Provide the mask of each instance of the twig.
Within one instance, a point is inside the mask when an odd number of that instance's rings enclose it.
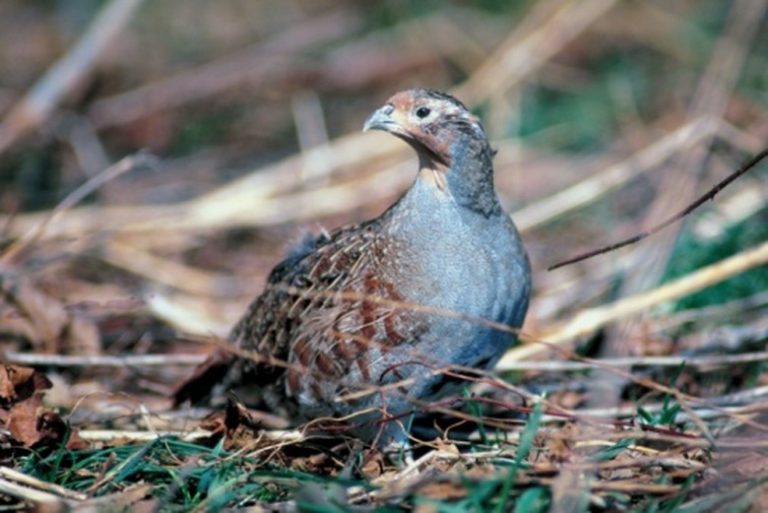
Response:
[[[8,467],[0,467],[0,477],[46,492],[50,492],[65,498],[82,501],[88,497],[85,494],[72,490],[66,488],[56,484],[43,481],[36,478],[20,472]]]
[[[65,96],[73,90],[96,65],[100,57],[127,23],[140,4],[142,0],[113,0],[104,6],[74,47],[51,68],[32,88],[27,94],[8,114],[0,127],[0,154],[15,142],[42,123],[57,106]]]
[[[598,408],[584,408],[575,411],[573,417],[583,421],[586,419],[599,420],[615,420],[625,418],[635,418],[637,415],[637,405],[629,405],[627,406],[606,407]],[[650,403],[641,405],[645,411],[651,413],[659,413],[665,406],[661,403]],[[542,418],[542,423],[546,424],[553,423],[563,423],[563,417],[558,415],[546,414]],[[710,415],[705,407],[698,411],[698,415],[704,417],[717,417],[726,415],[721,411],[714,411]],[[687,421],[689,416],[685,413],[679,413],[674,420],[677,423]],[[723,409],[728,413],[738,409],[725,406]]]
[[[768,351],[730,355],[719,355],[688,357],[676,356],[654,357],[639,357],[603,358],[596,360],[602,365],[613,367],[678,367],[684,363],[687,367],[705,367],[755,362],[768,360]],[[499,371],[579,371],[592,369],[596,367],[594,363],[569,361],[522,361],[520,362],[504,362],[495,368]]]
[[[0,493],[6,494],[13,497],[38,504],[48,504],[55,508],[65,502],[61,497],[51,493],[27,487],[17,483],[1,478],[0,479]]]
[[[192,431],[160,431],[118,430],[84,430],[78,431],[78,435],[84,440],[91,442],[108,442],[123,439],[141,442],[153,441],[161,437],[176,437],[182,440],[190,442],[210,437],[213,434],[207,430],[197,429]]]
[[[722,119],[744,66],[752,40],[759,31],[760,23],[768,3],[764,0],[736,0],[729,5],[729,11],[722,30],[714,46],[706,68],[697,85],[689,110],[688,119],[694,119],[704,116]],[[640,225],[645,226],[655,226],[680,205],[687,205],[696,198],[696,192],[712,144],[710,138],[688,152],[680,155],[664,176],[657,188],[658,193]],[[619,296],[628,296],[657,285],[670,257],[681,226],[670,224],[670,228],[634,253],[632,272],[627,274],[620,287]],[[625,354],[631,352],[626,342],[631,337],[608,333],[609,341],[605,350]]]
[[[754,388],[735,392],[716,397],[708,398],[707,400],[709,404],[718,405],[724,405],[745,404],[756,403],[758,399],[764,398],[768,397],[768,386],[762,386]]]
[[[132,367],[171,366],[195,366],[200,364],[206,359],[206,355],[186,354],[156,354],[112,356],[108,355],[80,356],[72,356],[66,355],[6,352],[4,356],[4,361],[13,364],[50,367]]]
[[[547,270],[549,271],[603,254],[626,246],[637,242],[660,231],[674,223],[682,219],[707,201],[713,199],[715,195],[735,180],[752,169],[765,158],[768,157],[768,146],[750,159],[734,172],[713,187],[695,201],[682,210],[652,228],[634,236],[613,244],[581,254],[551,266]]]
[[[151,497],[154,488],[153,484],[149,483],[140,482],[123,488],[116,492],[91,498],[77,505],[76,511],[83,513],[98,513],[106,511],[129,511],[139,509],[131,507],[136,503],[147,497]]]
[[[730,4],[728,15],[711,53],[708,64],[697,85],[689,110],[688,119],[695,119],[704,116],[721,119],[724,115],[750,49],[750,42],[757,33],[766,4],[766,0],[736,0]],[[672,162],[656,187],[656,195],[639,224],[644,227],[657,225],[680,207],[687,205],[696,199],[700,181],[704,173],[713,138],[709,137],[690,150],[681,154]],[[618,297],[626,297],[645,291],[658,285],[666,268],[682,225],[672,223],[655,237],[631,252],[631,272],[626,273],[619,287]],[[639,329],[636,319],[612,327],[606,331],[606,341],[600,351],[611,356],[625,356],[631,354],[632,332]],[[614,390],[621,389],[620,384],[615,383]]]
[[[702,405],[694,410],[697,417],[704,418],[730,417],[736,415],[761,411],[768,411],[768,403],[752,402],[767,396],[766,386],[742,393],[706,399],[719,408],[708,408]],[[594,420],[605,419],[636,418],[637,414],[637,405],[602,408],[592,408],[578,409],[572,416],[581,420],[590,419]],[[643,404],[643,409],[650,413],[658,413],[666,407],[663,403]],[[563,416],[548,414],[542,417],[542,423],[563,423]],[[674,422],[679,424],[690,420],[689,413],[681,412],[674,417]]]
[[[206,361],[207,355],[187,354],[168,354],[71,356],[65,355],[9,352],[4,354],[4,361],[11,364],[46,367],[133,367],[172,366],[196,366]],[[677,367],[684,363],[687,367],[705,367],[749,363],[768,360],[768,351],[728,355],[721,355],[686,357],[681,356],[622,358],[612,358],[595,360],[602,365],[613,367]],[[556,372],[589,370],[595,368],[595,363],[570,361],[523,361],[519,362],[506,362],[497,366],[496,371],[547,371]],[[403,386],[402,382],[397,382],[396,386]]]
[[[671,329],[684,323],[705,321],[710,322],[714,319],[726,317],[731,321],[740,314],[746,312],[768,305],[768,291],[762,291],[749,296],[706,307],[688,309],[676,312],[659,319],[654,325],[654,330],[658,331]],[[712,337],[713,333],[707,333],[708,337]],[[763,327],[763,323],[758,323],[758,326]],[[732,350],[737,348],[730,347]]]
[[[201,429],[197,429],[192,431],[156,431],[152,432],[148,431],[132,430],[82,430],[78,431],[78,435],[84,440],[92,442],[107,442],[120,439],[124,439],[143,442],[155,440],[161,437],[176,437],[182,440],[191,442],[202,439],[208,438],[214,434],[209,431]],[[292,443],[301,441],[307,438],[300,431],[271,430],[262,432],[264,436],[271,441],[282,443]]]

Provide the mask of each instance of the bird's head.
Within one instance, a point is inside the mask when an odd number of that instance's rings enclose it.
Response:
[[[409,143],[423,160],[450,167],[458,152],[465,153],[469,148],[482,151],[490,150],[485,133],[477,117],[472,114],[463,103],[452,96],[442,92],[428,89],[411,89],[397,93],[369,117],[364,126],[363,131],[378,129],[391,133]]]

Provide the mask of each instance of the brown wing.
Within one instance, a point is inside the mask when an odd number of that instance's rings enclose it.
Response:
[[[307,317],[307,312],[321,309],[332,301],[332,293],[344,287],[356,273],[356,269],[365,265],[367,249],[375,237],[369,224],[340,229],[329,236],[317,238],[310,247],[299,253],[292,255],[275,267],[268,278],[264,291],[251,304],[241,319],[232,330],[229,339],[236,347],[287,362],[291,342]],[[272,382],[275,373],[281,373],[280,366],[266,365],[273,369],[260,369],[256,383]]]
[[[230,343],[239,349],[255,353],[263,361],[249,360],[235,361],[232,356],[215,355],[207,368],[202,367],[197,374],[203,373],[208,382],[226,379],[229,385],[241,384],[261,389],[272,409],[285,408],[284,393],[294,397],[306,389],[320,401],[332,396],[347,380],[368,382],[372,379],[369,358],[371,345],[378,347],[395,345],[416,339],[422,329],[407,310],[392,304],[402,299],[388,280],[376,241],[377,220],[362,225],[343,228],[326,237],[319,238],[276,266],[269,276],[264,291],[252,303],[230,334]],[[322,389],[322,382],[333,384]]]
[[[332,267],[326,274],[318,272],[318,263],[328,261],[332,251],[349,245],[350,239],[364,239],[366,235],[359,235],[364,226],[342,228],[329,236],[325,235],[305,240],[271,271],[263,292],[255,298],[228,336],[229,342],[234,348],[256,353],[265,359],[272,359],[276,362],[287,362],[291,336],[300,323],[297,313],[317,302],[309,297],[312,290],[324,289],[334,280]],[[222,348],[214,351],[204,363],[197,367],[194,374],[174,390],[173,398],[176,404],[189,400],[197,402],[209,396],[215,386],[225,381],[225,387],[240,384],[266,385],[274,383],[284,371],[285,367],[238,358],[235,352]],[[302,295],[295,291],[305,291]]]

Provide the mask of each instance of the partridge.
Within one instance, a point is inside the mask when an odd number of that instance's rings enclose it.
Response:
[[[503,210],[493,184],[493,151],[480,121],[457,98],[431,89],[411,89],[395,94],[365,122],[364,130],[383,130],[407,142],[420,157],[416,179],[403,196],[376,219],[343,228],[305,243],[271,271],[265,288],[230,333],[229,340],[241,357],[220,351],[177,391],[177,401],[201,395],[200,384],[223,380],[256,392],[263,406],[298,421],[322,417],[348,417],[352,433],[365,440],[385,444],[405,442],[408,416],[422,405],[445,394],[452,379],[437,370],[452,366],[490,369],[516,340],[513,330],[498,330],[493,323],[519,328],[528,308],[531,285],[529,262],[514,224]],[[244,351],[257,355],[255,359],[241,358]]]

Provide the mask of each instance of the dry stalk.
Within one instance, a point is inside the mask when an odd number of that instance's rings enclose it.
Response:
[[[294,25],[262,43],[258,43],[199,67],[170,76],[130,91],[97,100],[90,107],[88,115],[97,129],[129,123],[159,110],[176,108],[191,102],[220,94],[236,86],[247,82],[251,91],[274,79],[276,74],[285,74],[285,70],[290,68],[289,63],[295,64],[297,55],[319,45],[338,39],[358,29],[362,21],[347,11],[338,11],[325,16],[315,17]]]
[[[681,298],[748,270],[768,263],[768,241],[756,247],[744,250],[730,257],[700,269],[674,281],[647,292],[621,299],[611,304],[584,310],[575,315],[573,319],[553,332],[541,338],[548,344],[531,343],[509,350],[496,368],[504,371],[506,362],[514,362],[544,353],[552,345],[561,345],[571,342],[577,337],[590,333],[616,320],[640,313],[660,304]]]
[[[278,192],[287,190],[299,183],[304,161],[322,157],[329,158],[328,173],[344,168],[353,168],[364,161],[389,158],[406,147],[392,138],[381,138],[353,134],[334,141],[329,147],[321,146],[263,169],[258,170],[211,193],[186,203],[159,207],[123,207],[89,208],[74,210],[57,228],[56,235],[81,236],[95,231],[152,230],[197,230],[218,228],[242,224],[249,225],[267,224],[313,218],[349,209],[382,196],[382,191],[389,193],[404,183],[403,178],[394,176],[395,172],[383,173],[370,179],[353,181],[340,187],[276,198],[272,201],[262,201]],[[588,25],[579,25],[591,17],[596,17],[613,2],[605,0],[591,0],[588,6],[574,4],[562,9],[555,17],[555,21],[538,30],[537,35],[532,41],[547,41],[547,53],[534,52],[535,62],[542,63],[570,40],[552,36],[560,34],[574,36]],[[41,222],[38,215],[22,215],[15,219],[14,229],[24,230]],[[299,204],[317,205],[312,210],[301,209],[301,216],[297,218],[292,205]],[[536,70],[536,65],[519,71],[516,76],[520,78]],[[502,54],[510,50],[506,46]],[[483,66],[477,73],[482,74]],[[469,78],[478,82],[483,80]]]
[[[540,199],[516,211],[511,216],[521,231],[527,231],[591,203],[632,180],[644,172],[659,165],[677,153],[693,146],[717,133],[719,124],[716,120],[709,118],[699,118],[681,126],[629,157],[598,172],[594,175],[548,197]]]
[[[149,354],[135,355],[131,354],[114,356],[110,355],[68,355],[29,353],[5,352],[2,359],[7,363],[20,365],[52,367],[114,367],[195,366],[201,364],[205,359],[205,355],[185,354]]]
[[[210,337],[226,337],[237,315],[241,314],[242,305],[237,304],[237,311],[233,311],[233,315],[229,315],[228,310],[218,303],[214,304],[210,300],[197,298],[189,295],[171,294],[161,290],[150,290],[143,297],[147,307],[153,315],[177,329],[180,333]]]
[[[537,71],[540,67],[613,7],[615,0],[581,0],[583,1],[553,2],[547,5],[554,9],[554,13],[530,31],[525,19],[522,23],[520,31],[514,31],[498,48],[472,75],[466,82],[455,89],[455,93],[471,104],[478,104],[497,93],[509,90]]]
[[[10,112],[0,126],[0,153],[45,121],[66,95],[76,88],[97,64],[100,58],[127,24],[133,14],[141,4],[141,0],[112,0],[104,6],[78,41],[65,56],[55,63]]]
[[[191,267],[177,261],[156,256],[149,252],[115,238],[105,243],[101,252],[101,256],[106,261],[116,266],[163,286],[168,286],[192,295],[215,296],[229,296],[242,287],[238,286],[238,281],[229,276]]]
[[[708,65],[697,86],[689,111],[688,118],[694,119],[704,116],[722,119],[748,54],[752,38],[757,34],[763,14],[768,4],[765,0],[738,0],[732,3],[724,28],[712,52]],[[641,225],[655,226],[680,204],[688,204],[693,201],[704,163],[710,149],[711,137],[689,152],[681,155],[671,168],[677,172],[668,173],[659,185],[659,191]],[[636,253],[632,273],[628,274],[621,288],[620,295],[626,296],[656,285],[672,252],[673,244],[681,227],[676,225]],[[611,351],[627,355],[630,351],[625,342],[630,337],[612,337]]]
[[[6,479],[44,492],[48,492],[69,499],[81,501],[87,498],[85,494],[71,490],[62,486],[52,483],[46,482],[20,472],[8,467],[0,467],[0,478]]]
[[[197,366],[205,361],[206,356],[199,354],[154,354],[94,355],[88,356],[6,352],[4,356],[5,363],[32,366],[55,367],[140,367]],[[607,358],[597,360],[602,366],[630,368],[635,367],[678,367],[684,364],[689,368],[728,366],[736,364],[752,363],[768,360],[768,351],[724,355],[693,356],[689,357],[678,356]],[[595,363],[563,360],[561,361],[525,361],[505,363],[504,368],[499,370],[510,371],[565,372],[595,369]],[[395,387],[407,384],[398,381]],[[358,397],[354,395],[345,398],[350,400]]]
[[[685,357],[681,356],[652,357],[648,356],[638,357],[601,358],[596,361],[605,366],[630,368],[635,367],[678,367],[683,364],[687,367],[715,367],[723,365],[730,365],[768,360],[768,351],[755,352],[729,355],[714,355]],[[514,361],[504,362],[503,369],[497,366],[497,370],[508,371],[547,371],[551,372],[580,371],[594,369],[595,365],[589,362],[561,361],[547,360],[549,361]]]
[[[238,226],[270,225],[316,218],[345,211],[391,195],[405,185],[412,175],[402,172],[406,166],[410,169],[411,161],[362,177],[356,177],[335,185],[319,189],[295,192],[274,197],[269,195],[280,189],[284,179],[270,184],[269,178],[275,170],[286,171],[289,178],[293,168],[298,173],[302,158],[293,157],[265,170],[264,177],[259,172],[224,186],[212,193],[186,203],[160,206],[84,207],[73,210],[56,224],[56,232],[49,235],[81,237],[100,232],[199,232]],[[45,216],[38,214],[23,214],[14,219],[12,229],[17,232],[37,226]],[[307,152],[307,158],[319,149],[315,148]],[[295,207],[300,204],[309,206],[300,210]],[[403,149],[402,143],[394,142],[396,146]]]
[[[84,430],[78,431],[79,436],[84,440],[91,442],[110,442],[118,440],[129,440],[139,442],[147,442],[155,440],[161,437],[177,437],[182,440],[192,442],[203,439],[210,438],[214,433],[201,429],[197,429],[192,431],[187,430],[183,431],[176,431],[112,430]]]
[[[122,159],[88,180],[68,195],[52,210],[39,218],[38,222],[31,227],[28,232],[6,250],[0,257],[0,264],[10,264],[25,249],[43,237],[48,227],[62,217],[65,213],[90,194],[112,180],[127,172],[143,166],[154,165],[155,159],[146,154],[140,153]]]

